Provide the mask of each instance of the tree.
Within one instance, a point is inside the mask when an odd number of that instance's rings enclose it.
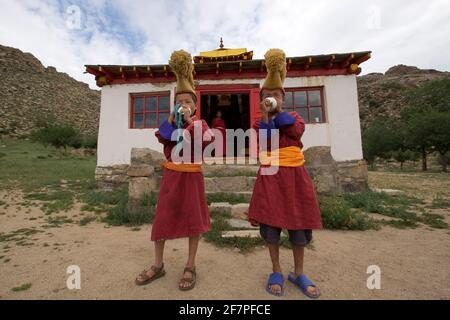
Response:
[[[416,150],[422,154],[422,170],[427,171],[427,154],[436,151],[440,154],[441,158],[445,158],[445,156],[450,149],[450,78],[432,80],[410,92],[406,108],[402,110],[401,116],[407,127],[409,139],[409,149]],[[447,171],[447,161],[442,161],[443,171]]]
[[[364,158],[370,166],[373,166],[376,157],[386,158],[390,158],[390,153],[393,149],[395,142],[395,135],[392,130],[393,124],[393,120],[388,119],[384,118],[377,118],[364,130],[362,134],[363,154]]]
[[[67,147],[81,145],[81,139],[79,134],[70,124],[58,122],[54,116],[50,114],[42,114],[35,118],[34,124],[35,128],[30,135],[31,140],[37,142],[41,143],[46,146],[51,145],[59,149],[63,148],[64,150],[63,154],[67,156]]]

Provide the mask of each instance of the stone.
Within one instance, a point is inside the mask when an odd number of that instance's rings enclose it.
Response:
[[[160,166],[160,162],[165,161],[165,158],[163,154],[159,152],[152,150],[148,148],[132,148],[131,151],[131,164],[132,166],[141,165],[145,164],[154,166]]]
[[[146,177],[151,176],[154,172],[154,167],[149,164],[142,164],[140,165],[134,165],[129,167],[127,172],[128,176],[133,177]]]
[[[228,219],[227,221],[233,228],[246,229],[258,229],[259,231],[259,227],[257,226],[252,226],[248,220],[246,220],[231,218],[233,219]]]
[[[247,220],[248,216],[248,214],[249,204],[245,203],[240,203],[242,204],[236,204],[232,205],[231,210],[231,216],[236,219]]]
[[[129,166],[128,164],[118,164],[120,165],[116,165],[112,166],[112,174],[115,175],[126,175],[126,171],[128,170]]]
[[[205,190],[212,192],[231,192],[252,191],[253,189],[254,181],[252,177],[240,176],[231,176],[227,177],[204,177],[205,185]]]
[[[227,164],[204,164],[204,172],[205,176],[238,176],[242,174],[246,176],[251,175],[256,175],[258,170],[259,170],[259,166],[255,165],[249,165]]]
[[[333,165],[335,162],[331,154],[331,147],[327,146],[314,146],[316,147],[311,147],[304,151],[303,151],[305,159],[305,163],[309,166],[329,165]]]
[[[345,161],[337,163],[338,169],[337,179],[340,192],[360,192],[368,188],[368,177],[367,164],[365,160],[354,160],[352,161]]]
[[[375,192],[382,192],[392,196],[399,196],[404,194],[405,192],[401,190],[393,189],[385,189],[373,188],[371,189]]]
[[[115,183],[119,183],[119,184],[128,182],[129,181],[129,177],[126,175],[114,175],[110,176],[110,181]]]
[[[367,163],[363,160],[340,161],[340,162],[334,160],[331,154],[331,148],[326,146],[310,147],[304,152],[305,156],[305,165],[313,181],[317,193],[322,194],[338,194],[348,192],[358,192],[362,191],[368,187]]]
[[[130,179],[129,184],[129,189],[128,191],[129,199],[138,201],[143,198],[145,194],[149,194],[153,191],[157,191],[157,186],[155,180],[149,177],[134,177]]]
[[[211,203],[209,206],[209,210],[215,212],[213,213],[226,214],[230,214],[231,212],[232,205],[227,202],[220,202],[218,203]]]
[[[245,237],[256,238],[260,237],[260,235],[259,230],[238,230],[234,231],[224,231],[222,234],[222,238],[230,238],[234,237],[245,238]]]

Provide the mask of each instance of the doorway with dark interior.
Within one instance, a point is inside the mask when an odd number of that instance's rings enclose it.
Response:
[[[249,93],[243,93],[221,92],[216,93],[212,92],[201,94],[201,118],[205,120],[212,129],[214,123],[222,123],[215,120],[219,111],[221,114],[221,118],[223,121],[226,129],[241,129],[245,131],[250,128],[250,97]],[[237,139],[235,138],[233,150],[231,154],[235,157],[239,157],[248,156],[248,139],[246,139],[244,148],[242,150],[238,150]],[[231,142],[227,142],[224,150],[228,153],[232,150],[228,150],[228,146],[231,146]]]

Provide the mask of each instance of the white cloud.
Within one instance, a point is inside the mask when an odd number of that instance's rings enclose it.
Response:
[[[374,57],[362,65],[363,73],[384,71],[391,66],[400,63],[450,71],[450,61],[447,57],[450,47],[450,2],[445,0],[422,0],[413,2],[404,0],[390,1],[385,0],[366,3],[354,0],[344,0],[333,2],[321,0],[309,1],[292,0],[272,1],[265,0],[191,1],[99,0],[81,0],[69,2],[69,0],[22,0],[18,1],[0,0],[0,44],[11,46],[33,54],[47,66],[51,65],[81,81],[85,81],[95,88],[93,75],[84,75],[84,64],[156,64],[165,63],[173,50],[182,48],[196,55],[201,51],[216,49],[222,36],[226,47],[244,47],[255,52],[255,58],[262,58],[266,50],[273,47],[283,48],[289,56],[372,50]],[[73,3],[81,8],[81,30],[70,30],[66,24],[68,16],[65,10]]]

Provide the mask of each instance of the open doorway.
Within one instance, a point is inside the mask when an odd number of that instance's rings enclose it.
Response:
[[[226,129],[241,129],[245,131],[250,128],[250,97],[249,93],[229,93],[222,92],[218,93],[213,93],[201,94],[201,118],[205,120],[212,129],[214,123],[217,127],[217,123],[224,123]],[[248,156],[248,139],[246,139],[244,150],[237,150],[238,146],[235,140],[234,149],[232,153],[235,157]],[[214,120],[217,116],[219,111],[220,111],[223,122],[221,122]],[[227,142],[225,148],[229,153],[228,146],[232,144]]]

